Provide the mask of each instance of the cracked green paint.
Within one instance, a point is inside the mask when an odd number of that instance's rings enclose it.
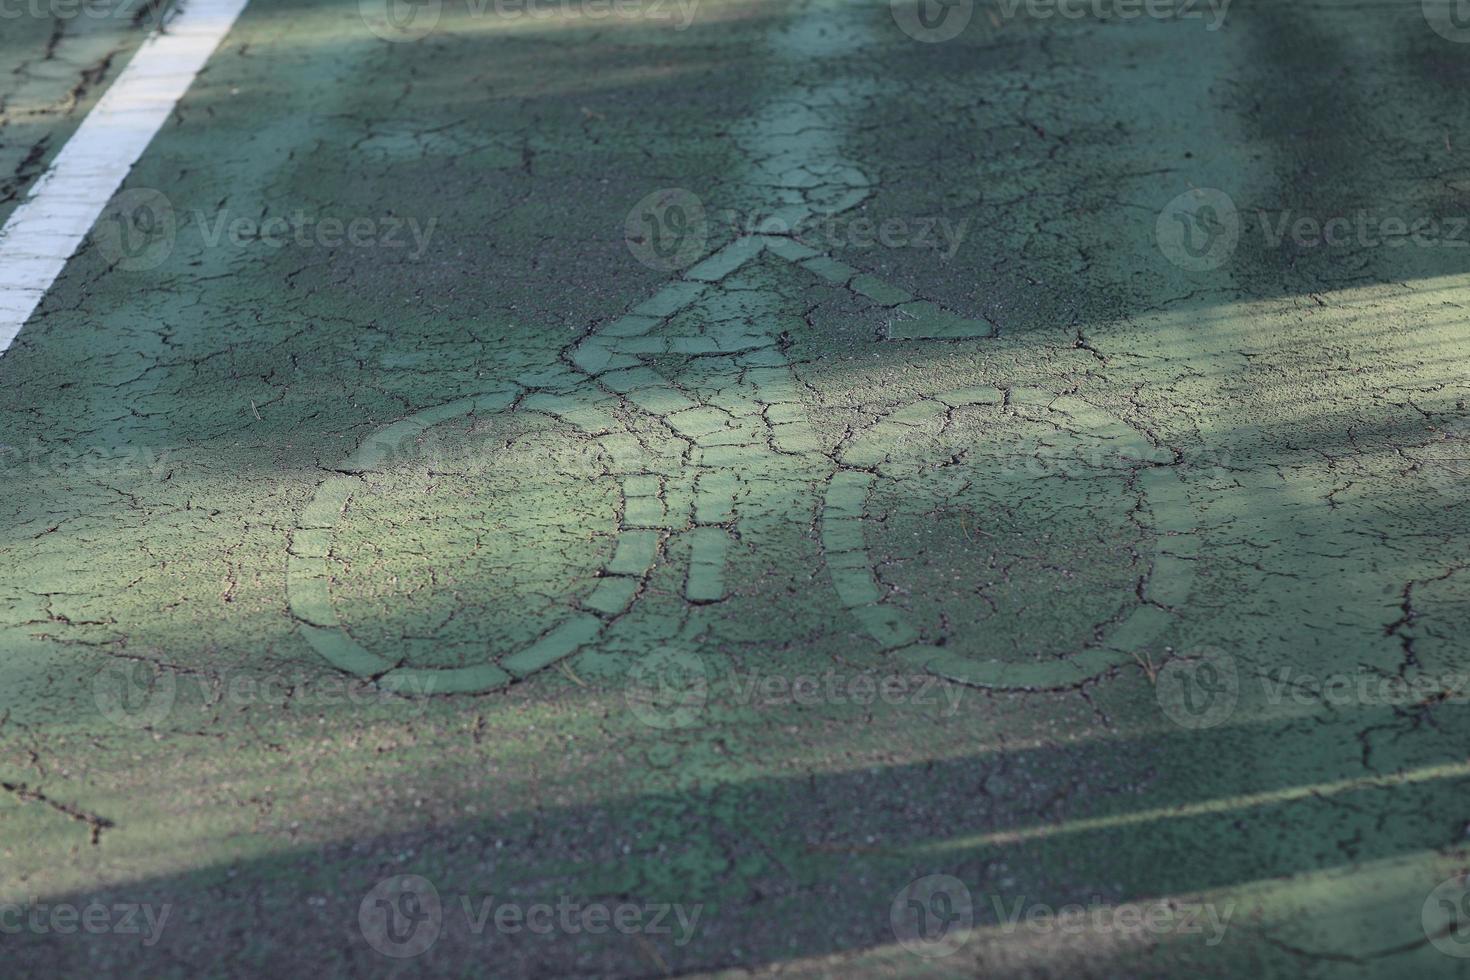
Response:
[[[584,376],[555,389],[456,402],[397,421],[374,434],[335,469],[355,473],[372,472],[430,426],[469,412],[538,411],[555,416],[591,435],[605,435],[620,428],[611,407],[636,408],[655,416],[683,446],[671,480],[691,488],[671,505],[658,478],[628,475],[622,491],[620,534],[655,526],[686,537],[690,549],[683,596],[692,603],[716,603],[727,595],[726,559],[732,535],[741,535],[734,499],[740,486],[830,466],[802,413],[801,397],[769,322],[781,323],[783,299],[776,291],[725,288],[734,275],[766,255],[891,309],[896,322],[884,336],[906,339],[978,339],[992,334],[988,323],[964,318],[785,237],[744,234],[687,267],[681,278],[580,341],[566,358]],[[598,639],[605,621],[625,610],[613,600],[634,601],[640,586],[613,585],[569,605],[566,619],[517,652],[486,650],[486,663],[439,669],[414,665],[400,654],[372,653],[355,639],[333,610],[328,555],[293,553],[287,573],[291,605],[307,640],[328,662],[348,672],[375,678],[391,690],[441,693],[491,690],[569,656]],[[796,226],[814,216],[835,217],[858,207],[871,194],[871,182],[856,165],[842,157],[831,114],[851,112],[861,94],[839,85],[823,92],[813,103],[782,94],[760,113],[741,139],[750,165],[743,178],[764,213]],[[744,380],[740,397],[717,405],[699,403],[650,366],[660,358],[699,355]],[[786,53],[796,57],[856,49],[866,31],[848,25],[807,35],[815,21],[802,21]],[[350,503],[350,487],[328,479],[306,510],[313,518]],[[898,634],[872,624],[875,610],[854,606],[853,612],[887,647]],[[627,575],[630,564],[623,560],[590,574]],[[954,674],[939,655],[930,655],[936,672]],[[631,574],[645,578],[650,566],[635,564]],[[616,467],[590,477],[619,476]],[[651,466],[647,457],[623,465]]]
[[[513,390],[464,399],[418,413],[377,432],[335,469],[352,475],[323,480],[295,531],[286,575],[290,607],[310,645],[334,667],[373,679],[388,690],[423,695],[491,690],[553,664],[591,642],[632,602],[655,559],[659,542],[647,529],[665,523],[658,478],[626,471],[629,460],[603,456],[598,467],[569,474],[572,481],[606,478],[622,484],[606,536],[610,539],[596,587],[580,600],[581,611],[556,618],[512,649],[495,649],[494,634],[480,622],[470,622],[464,645],[478,648],[455,666],[419,662],[443,658],[446,641],[442,636],[425,637],[424,651],[417,657],[407,636],[393,639],[394,654],[374,652],[353,636],[334,608],[331,582],[345,573],[333,570],[334,551],[331,531],[355,517],[373,538],[391,538],[407,530],[392,525],[396,502],[385,512],[371,513],[371,496],[391,494],[394,489],[370,484],[374,475],[395,475],[423,455],[419,436],[466,417],[502,412],[518,401],[523,411],[559,420],[593,437],[607,433],[612,421],[602,408],[575,393],[521,396]],[[508,480],[504,471],[518,462],[515,443],[505,452],[482,451],[483,458],[451,458],[456,447],[451,442],[445,454],[428,460],[425,471],[408,466],[416,482],[397,491],[410,494],[461,475],[462,488],[451,496],[466,505],[449,515],[450,533],[411,538],[421,564],[437,562],[436,555],[487,539],[502,547],[485,565],[500,575],[512,574],[525,544],[506,538],[506,522],[543,524],[568,502],[542,487],[556,453],[525,459]],[[476,498],[510,502],[509,514],[487,519],[475,512]],[[484,615],[500,609],[524,609],[513,597],[494,596],[474,606]],[[434,572],[424,587],[434,590],[456,589]],[[464,575],[466,587],[473,581],[472,569]],[[491,474],[506,481],[492,486]],[[365,519],[353,513],[368,509]]]
[[[828,483],[822,515],[822,543],[837,596],[878,643],[908,663],[953,680],[985,687],[1035,689],[1071,687],[1132,660],[1170,626],[1171,610],[1188,599],[1198,545],[1193,514],[1178,477],[1166,467],[1173,460],[1124,423],[1078,399],[1032,389],[1008,390],[967,388],[943,392],[890,413],[857,434],[840,451],[841,468]],[[924,540],[885,549],[886,565],[914,564],[902,582],[880,583],[866,528]],[[934,592],[945,595],[933,612],[943,628],[919,629],[906,606]],[[1100,607],[1081,614],[1092,626],[1083,636],[1056,637],[1050,621],[1071,622],[1088,603]],[[1067,572],[1048,586],[1046,568],[1115,570],[1116,576]],[[876,485],[897,480],[886,507],[869,507]],[[1130,525],[1144,541],[1106,539]],[[989,594],[993,586],[1012,594],[1005,609]],[[998,538],[1039,536],[1043,539],[1005,546]],[[978,608],[984,614],[968,625],[951,622]],[[1015,432],[1014,420],[1040,424],[1032,433]],[[1044,501],[1040,513],[1026,514],[1024,501]],[[1030,575],[1017,575],[1016,564],[1030,562]],[[1016,649],[1039,641],[1053,649]],[[976,569],[993,580],[977,587]],[[1110,521],[1100,499],[1114,502]],[[924,483],[936,477],[944,490]]]
[[[1465,671],[1470,527],[1451,437],[1466,416],[1463,257],[1453,249],[1270,249],[1254,234],[1218,273],[1187,276],[1167,264],[1149,238],[1158,207],[1190,186],[1226,187],[1243,204],[1318,214],[1459,212],[1465,50],[1433,35],[1415,5],[1234,5],[1221,32],[1177,22],[1010,21],[934,46],[904,38],[883,3],[866,6],[859,48],[815,5],[707,2],[687,32],[644,24],[490,23],[445,5],[444,29],[422,45],[385,45],[361,30],[356,3],[255,1],[129,183],[168,189],[179,214],[265,215],[283,207],[442,218],[424,262],[387,250],[206,247],[187,220],[172,259],[148,275],[113,269],[94,246],[82,250],[0,367],[6,469],[0,569],[0,820],[6,900],[169,901],[177,911],[158,946],[58,934],[6,936],[10,973],[371,975],[391,969],[357,938],[357,901],[385,874],[426,873],[445,894],[703,903],[708,924],[686,945],[582,934],[573,943],[502,934],[482,943],[451,929],[407,971],[427,975],[703,975],[729,969],[802,975],[1453,977],[1463,971],[1425,939],[1420,910],[1434,886],[1464,868],[1464,705],[1339,703],[1310,686],[1272,702],[1261,681],[1274,671],[1420,678]],[[747,180],[751,149],[785,117],[797,124],[775,150],[822,144],[861,170],[832,182],[875,218],[941,213],[973,219],[950,263],[919,250],[818,249],[784,236],[717,282],[640,268],[618,240],[628,206],[656,187],[682,183],[717,208],[755,209],[772,192]],[[1170,613],[1140,657],[1064,689],[943,687],[956,707],[747,700],[754,681],[916,672],[877,641],[911,633],[974,664],[1028,665],[1116,644],[1150,558],[1146,595]],[[506,662],[562,623],[625,613],[530,682],[448,697],[314,700],[344,677],[306,641],[285,580],[295,554],[329,562],[332,610],[365,650],[439,669]],[[400,588],[461,515],[490,522],[506,503],[474,504],[475,452],[510,442],[529,452],[485,490],[544,460],[579,544],[552,527],[446,555],[470,588]],[[1237,903],[1222,944],[1083,933],[1034,942],[998,927],[993,901],[1138,905],[1160,898]],[[967,947],[936,966],[895,945],[888,906],[909,880],[939,870],[967,881],[987,913]],[[1236,713],[1213,729],[1184,730],[1162,715],[1146,671],[1204,647],[1229,652],[1242,680]],[[709,696],[682,728],[650,729],[629,714],[626,674],[657,648],[705,657]],[[372,433],[445,403],[514,390],[521,402],[426,424],[385,471],[341,472]],[[1064,393],[1171,454],[1128,476],[1046,404]],[[984,629],[985,599],[913,585],[948,568],[961,589],[987,585],[992,555],[1022,590],[986,594],[1048,643],[1016,647],[1013,630]],[[136,669],[141,700],[177,688],[170,710],[119,725],[98,713],[93,682]],[[927,304],[986,322],[987,338],[898,342]],[[727,531],[716,601],[689,597],[698,526]],[[586,339],[620,334],[641,350],[609,347],[594,384],[569,361]],[[849,558],[823,555],[823,509],[859,522]],[[527,403],[577,390],[593,394],[585,427]],[[867,575],[874,612],[855,617],[833,580],[841,567]],[[635,460],[637,481],[572,482],[601,458]],[[1065,551],[1010,515],[1041,515],[1052,501]],[[1099,587],[1040,616],[1072,571]],[[515,593],[517,621],[478,614],[477,600]],[[1158,528],[1166,487],[1180,495],[1180,534]],[[485,571],[513,542],[523,545],[512,576]],[[242,701],[231,680],[290,680]],[[890,444],[863,434],[898,419],[908,439]],[[496,647],[462,645],[467,613]],[[625,496],[638,520],[685,525],[619,529]],[[945,475],[925,448],[969,453]],[[1075,504],[1108,536],[1085,538]],[[369,486],[374,517],[349,502]]]

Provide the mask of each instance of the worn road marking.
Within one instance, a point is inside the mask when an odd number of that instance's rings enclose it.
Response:
[[[1105,454],[1107,463],[1132,470],[1140,506],[1132,520],[1157,534],[1144,565],[1151,571],[1138,587],[1139,604],[1107,627],[1105,637],[1066,657],[1019,661],[964,655],[953,646],[924,644],[908,610],[882,587],[873,573],[880,563],[871,553],[863,532],[868,497],[874,485],[891,476],[884,464],[906,462],[905,454],[927,465],[947,466],[945,454],[903,453],[902,448],[922,418],[941,418],[948,410],[975,405],[999,406],[1005,394],[998,389],[973,387],[938,393],[925,401],[902,406],[859,433],[840,452],[841,467],[828,482],[822,514],[822,541],[828,569],[840,601],[884,649],[929,672],[963,683],[995,688],[1054,689],[1079,683],[1132,659],[1171,624],[1170,608],[1184,602],[1192,587],[1200,541],[1194,532],[1195,514],[1168,452],[1154,448],[1136,428],[1081,399],[1035,389],[1012,389],[1005,411],[1054,425],[1058,443],[1095,456]],[[1037,483],[1045,479],[1057,495],[1058,472],[1047,469],[1030,474]],[[1080,472],[1063,476],[1063,486],[1082,477]],[[1094,472],[1109,473],[1105,464]]]
[[[566,620],[528,651],[488,650],[486,663],[449,670],[421,667],[359,646],[333,608],[327,556],[331,533],[354,478],[340,475],[323,482],[297,533],[291,565],[291,603],[307,641],[334,666],[417,693],[487,690],[538,671],[594,642],[634,603],[653,564],[677,538],[689,545],[683,597],[694,607],[721,602],[728,594],[726,567],[745,512],[793,511],[794,523],[813,484],[826,487],[821,514],[823,552],[839,601],[881,648],[926,671],[961,682],[991,687],[1046,689],[1080,683],[1129,660],[1171,624],[1170,608],[1186,599],[1193,579],[1193,513],[1169,453],[1155,449],[1138,430],[1079,399],[1026,388],[1010,392],[1006,412],[1055,424],[1059,436],[1127,468],[1139,503],[1133,522],[1157,535],[1133,609],[1110,624],[1105,642],[1094,642],[1066,657],[1016,661],[967,655],[939,641],[926,642],[910,611],[880,589],[864,532],[868,496],[883,464],[903,441],[915,412],[1003,402],[999,389],[957,389],[896,410],[830,459],[810,424],[797,380],[770,315],[783,300],[760,289],[726,292],[737,274],[766,258],[872,300],[895,314],[885,340],[984,339],[994,335],[990,323],[953,313],[779,232],[754,231],[706,254],[622,318],[602,324],[562,354],[577,373],[553,392],[544,380],[523,379],[529,400],[512,393],[451,403],[395,423],[371,437],[357,455],[399,444],[436,420],[467,412],[559,411],[544,405],[586,399],[640,409],[660,420],[683,445],[681,493],[664,484],[639,507],[624,490],[624,524],[615,530],[630,544],[648,538],[646,559],[612,577],[601,570],[602,591],[566,609]],[[862,109],[867,93],[862,85],[837,82],[809,89],[796,84],[780,89],[752,119],[733,128],[749,162],[738,181],[763,220],[788,228],[857,209],[875,193],[875,184],[843,148],[843,125]],[[868,39],[860,22],[832,23],[822,8],[777,33],[777,63],[796,64],[854,56]],[[741,385],[710,401],[689,397],[700,385],[680,384],[664,359],[681,355],[700,359]],[[624,424],[599,412],[591,421],[566,418],[594,437]],[[632,479],[653,461],[636,459],[628,470],[607,475]],[[350,459],[335,467],[346,474],[364,469]],[[1099,471],[1118,479],[1116,466]],[[1057,473],[1047,479],[1056,494]]]
[[[655,562],[660,546],[657,521],[635,511],[636,502],[650,496],[649,477],[639,475],[640,461],[626,458],[627,470],[608,473],[619,480],[623,518],[613,556],[598,573],[598,586],[567,617],[519,651],[487,650],[484,662],[456,668],[415,666],[399,655],[388,656],[363,648],[339,618],[331,597],[332,572],[328,559],[336,526],[355,495],[366,492],[362,474],[387,472],[415,454],[416,439],[433,426],[472,415],[488,416],[516,410],[557,418],[595,437],[609,432],[613,420],[588,401],[585,392],[539,393],[526,396],[519,389],[507,389],[427,409],[378,431],[335,467],[336,474],[320,484],[293,531],[287,569],[287,593],[303,638],[328,662],[349,673],[374,678],[385,688],[407,694],[443,694],[486,691],[503,686],[560,661],[596,639],[632,603]]]
[[[798,524],[804,495],[823,485],[822,549],[838,599],[856,622],[885,650],[923,670],[960,682],[990,687],[1045,689],[1080,683],[1129,660],[1171,624],[1170,608],[1186,599],[1193,579],[1194,515],[1169,453],[1155,449],[1138,430],[1081,400],[1038,390],[959,389],[899,408],[829,458],[809,421],[794,370],[780,344],[773,312],[783,299],[760,288],[727,290],[738,274],[765,258],[868,298],[894,312],[886,341],[980,339],[994,336],[991,324],[946,310],[767,226],[796,228],[809,219],[851,212],[873,196],[876,184],[844,151],[843,130],[869,96],[863,85],[844,81],[813,87],[781,86],[751,120],[733,126],[748,162],[738,182],[762,220],[749,232],[705,255],[624,316],[601,325],[562,354],[576,374],[549,389],[546,380],[522,379],[523,392],[461,400],[393,423],[358,449],[384,464],[379,446],[398,446],[433,422],[466,412],[550,411],[580,399],[640,409],[661,421],[682,450],[682,473],[637,504],[624,487],[623,551],[647,539],[644,559],[612,576],[608,568],[597,572],[603,589],[565,609],[566,619],[526,651],[488,650],[485,663],[445,670],[419,665],[361,647],[336,616],[326,555],[353,476],[337,476],[322,482],[292,544],[291,603],[308,643],[337,667],[419,694],[486,690],[510,683],[591,645],[634,603],[653,564],[680,538],[688,546],[684,596],[692,608],[722,601],[728,594],[726,567],[745,515],[789,510]],[[881,589],[864,532],[867,501],[879,473],[920,413],[1004,402],[1008,413],[1055,424],[1058,436],[1126,468],[1139,503],[1132,522],[1157,535],[1132,609],[1112,622],[1106,636],[1067,656],[1014,660],[963,653],[940,638],[926,640],[912,612]],[[776,63],[788,66],[854,56],[868,40],[861,22],[832,22],[822,7],[777,32]],[[664,359],[683,354],[740,383],[717,399],[690,398],[700,384],[680,384]],[[592,436],[620,429],[622,422],[599,411],[587,419],[565,418]],[[652,460],[634,460],[628,469],[607,474],[637,481]],[[354,456],[335,468],[350,475],[365,468]],[[1056,473],[1047,473],[1050,494],[1061,493]],[[1118,467],[1102,466],[1099,472],[1118,479]]]
[[[719,602],[727,596],[726,567],[737,513],[736,492],[743,483],[747,503],[775,508],[775,498],[799,499],[804,486],[829,479],[833,469],[805,415],[797,380],[770,324],[757,315],[712,321],[693,334],[669,335],[664,328],[722,290],[725,282],[766,255],[886,306],[894,315],[886,340],[981,339],[994,335],[990,323],[952,313],[782,234],[749,233],[705,255],[625,316],[599,327],[563,354],[581,377],[554,397],[564,400],[588,391],[638,407],[660,419],[687,446],[692,495],[676,502],[659,500],[659,530],[625,521],[618,533],[639,537],[656,533],[645,560],[623,573],[643,580],[670,538],[685,537],[690,547],[684,596],[693,606]],[[812,217],[833,217],[857,209],[874,194],[875,185],[859,164],[843,153],[843,129],[871,94],[860,84],[844,81],[810,89],[795,82],[779,88],[752,120],[735,127],[748,163],[739,180],[762,222],[795,229]],[[336,616],[325,556],[350,476],[323,481],[296,534],[307,544],[293,547],[290,599],[306,640],[334,666],[362,676],[377,677],[407,694],[491,690],[549,665],[599,638],[606,623],[594,621],[622,615],[639,590],[619,591],[614,609],[568,607],[566,621],[547,636],[558,640],[539,655],[515,654],[496,666],[503,651],[488,651],[486,664],[450,670],[423,669],[362,648]],[[870,40],[865,26],[850,18],[833,22],[821,5],[779,31],[773,44],[777,62],[789,69],[818,59],[852,57]],[[656,370],[657,360],[670,354],[723,359],[729,376],[742,378],[750,390],[717,406],[690,400],[683,388]],[[426,412],[370,436],[360,453],[381,445],[398,445]],[[534,407],[507,394],[500,406],[477,402],[479,412]],[[426,413],[439,419],[458,410],[445,405]],[[751,482],[767,488],[768,498],[750,489]],[[350,459],[337,469],[356,471]]]
[[[150,37],[96,105],[0,232],[0,356],[7,350],[138,159],[246,5],[249,0],[186,0],[180,12]]]

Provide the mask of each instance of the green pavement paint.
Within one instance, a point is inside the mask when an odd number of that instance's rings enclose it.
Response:
[[[1063,6],[711,0],[695,5],[542,5],[253,0],[123,184],[173,224],[109,208],[0,361],[0,924],[9,972],[28,975],[543,976],[1455,977],[1463,973],[1466,632],[1470,629],[1463,250],[1406,229],[1463,212],[1465,44],[1416,5],[1231,5],[1218,31],[1192,17],[1064,16]],[[47,10],[1,35],[1,109],[78,88],[79,113],[118,68],[63,48],[91,36]],[[1,199],[28,188],[75,120],[5,115]],[[52,928],[121,907],[134,909],[138,932]],[[1301,218],[1350,227],[1340,245],[1292,231]]]

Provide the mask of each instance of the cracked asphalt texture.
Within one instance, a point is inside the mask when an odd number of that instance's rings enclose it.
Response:
[[[169,905],[159,938],[29,931],[0,936],[16,975],[621,976],[703,975],[1451,977],[1470,973],[1422,919],[1432,889],[1470,867],[1464,697],[1345,698],[1320,685],[1330,675],[1432,683],[1470,671],[1470,480],[1453,441],[1468,426],[1465,249],[1271,243],[1257,214],[1455,216],[1470,204],[1470,50],[1431,31],[1418,4],[1236,2],[1218,32],[1192,20],[1005,17],[985,4],[956,39],[922,44],[900,32],[887,4],[704,0],[686,29],[653,18],[514,18],[449,3],[427,37],[395,44],[372,34],[355,3],[254,0],[124,186],[167,199],[175,232],[140,261],[107,237],[108,213],[0,364],[0,849],[0,901]],[[0,27],[0,195],[13,204],[139,40],[136,24],[28,17]],[[460,896],[701,906],[692,936],[474,932],[455,910]],[[1204,902],[1233,911],[1222,943],[1197,934],[1005,929],[1003,907]],[[359,903],[380,880],[405,873],[431,879],[447,909],[439,940],[414,959],[382,956],[359,928]],[[1241,209],[1240,245],[1220,267],[1195,273],[1171,264],[1154,239],[1161,208],[1195,187],[1223,188]],[[915,956],[889,922],[896,895],[931,873],[961,880],[974,899],[975,932],[948,957]],[[945,220],[966,230],[953,254],[756,232],[744,217]],[[675,269],[641,263],[624,230],[646,196],[676,187],[700,199],[709,239]],[[356,245],[213,235],[220,223],[303,215],[425,231]],[[1204,661],[1227,671],[1236,687],[1223,715],[1182,715],[1168,685]],[[924,677],[923,697],[853,697],[851,683]],[[782,682],[831,676],[849,696],[781,697]]]
[[[0,222],[7,218],[33,179],[40,175],[158,18],[160,5],[139,0],[121,0],[47,8],[45,4],[23,0],[0,7],[0,76],[6,80],[0,84]],[[87,16],[77,16],[85,8]]]

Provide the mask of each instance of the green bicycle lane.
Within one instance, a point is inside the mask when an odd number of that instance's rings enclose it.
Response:
[[[264,967],[331,934],[347,948],[314,954],[322,971],[392,970],[356,930],[358,899],[388,874],[424,874],[444,896],[494,894],[524,903],[561,894],[705,906],[695,939],[482,935],[449,918],[435,948],[402,968],[454,971],[493,957],[503,971],[651,973],[844,954],[894,943],[889,907],[915,876],[943,872],[969,885],[983,926],[1008,901],[1143,903],[1160,894],[1257,904],[1285,936],[1236,928],[1222,949],[1173,936],[1161,961],[1229,972],[1242,958],[1302,969],[1301,936],[1373,952],[1415,940],[1420,901],[1440,878],[1453,757],[1396,710],[1361,706],[1339,718],[1249,703],[1222,727],[1177,728],[1129,660],[1029,694],[944,685],[893,703],[853,693],[851,677],[912,678],[933,660],[898,661],[847,593],[882,587],[920,638],[962,660],[1068,661],[1132,617],[1165,547],[1140,473],[1181,452],[1178,527],[1213,526],[1185,591],[1151,600],[1188,610],[1133,651],[1164,667],[1170,645],[1245,651],[1319,599],[1316,588],[1261,590],[1304,569],[1261,558],[1259,540],[1286,524],[1349,543],[1382,512],[1335,516],[1313,499],[1311,480],[1337,485],[1329,464],[1281,489],[1275,461],[1194,460],[1232,354],[1230,330],[1265,316],[1290,333],[1296,294],[1281,286],[1283,313],[1231,307],[1252,285],[1227,280],[1210,302],[1116,316],[1035,311],[990,268],[989,249],[1037,249],[1031,227],[984,236],[946,267],[918,250],[828,255],[907,297],[866,294],[840,269],[824,277],[770,249],[717,276],[691,303],[639,314],[679,273],[638,265],[621,236],[629,207],[660,186],[695,187],[710,208],[762,209],[747,150],[725,130],[794,86],[841,118],[879,214],[932,215],[911,151],[942,140],[925,128],[895,142],[871,123],[899,105],[855,80],[857,113],[819,92],[844,74],[923,79],[930,105],[971,105],[950,50],[916,47],[877,9],[858,48],[782,69],[782,44],[803,43],[799,15],[753,4],[710,9],[685,32],[641,24],[496,27],[470,15],[413,44],[384,44],[364,33],[354,7],[253,6],[127,186],[162,190],[180,228],[167,250],[80,254],[4,363],[8,445],[25,447],[24,485],[10,500],[7,758],[8,824],[33,842],[16,894],[75,895],[97,883],[178,905],[162,943],[184,962],[224,942],[246,963]],[[534,644],[605,586],[628,531],[650,531],[660,550],[597,644],[499,693],[349,702],[304,633],[287,578],[294,558],[330,558],[333,613],[363,648],[405,663],[455,669]],[[1015,970],[1142,969],[1128,936],[1084,934],[1074,948],[986,930],[964,952]],[[387,426],[414,417],[433,424],[360,480],[360,505],[337,510],[329,549],[298,540],[319,487]],[[988,339],[885,341],[907,301],[987,316]],[[767,448],[742,458],[706,520],[685,449],[753,444]],[[150,950],[41,939],[26,952],[49,964],[84,955],[127,964]],[[985,41],[975,73],[1025,73],[1032,46]],[[641,315],[605,353],[633,359],[586,382],[588,342]],[[372,221],[372,246],[325,245],[322,216]],[[837,574],[855,508],[873,584]],[[120,668],[146,695],[120,713],[94,680]],[[946,972],[962,961],[878,950],[883,969]],[[1439,494],[1370,459],[1364,473],[1392,495]],[[835,470],[871,474],[874,488],[856,505],[830,493]],[[843,684],[813,705],[780,692],[833,671]],[[525,411],[442,410],[514,388]],[[574,399],[605,415],[592,422],[524,402]],[[1444,329],[1402,297],[1397,307],[1443,348]],[[1342,298],[1342,332],[1385,300]],[[1453,576],[1432,587],[1438,617],[1457,615]],[[1100,172],[1128,170],[1105,139],[1088,147]],[[1117,252],[1161,268],[1146,231]],[[1159,306],[1192,281],[1163,276],[1150,293]],[[1178,325],[1213,317],[1227,325],[1203,340]],[[759,92],[734,84],[754,63],[769,73]],[[1360,731],[1385,730],[1366,773]],[[293,230],[277,249],[261,221],[272,216]],[[1427,971],[1455,964],[1419,942]],[[1100,294],[1122,278],[1080,270]],[[1402,769],[1419,778],[1354,784]],[[270,696],[228,690],[243,677]],[[1148,453],[1115,445],[1140,432]],[[718,566],[718,588],[691,573]],[[711,533],[721,557],[699,560]]]

